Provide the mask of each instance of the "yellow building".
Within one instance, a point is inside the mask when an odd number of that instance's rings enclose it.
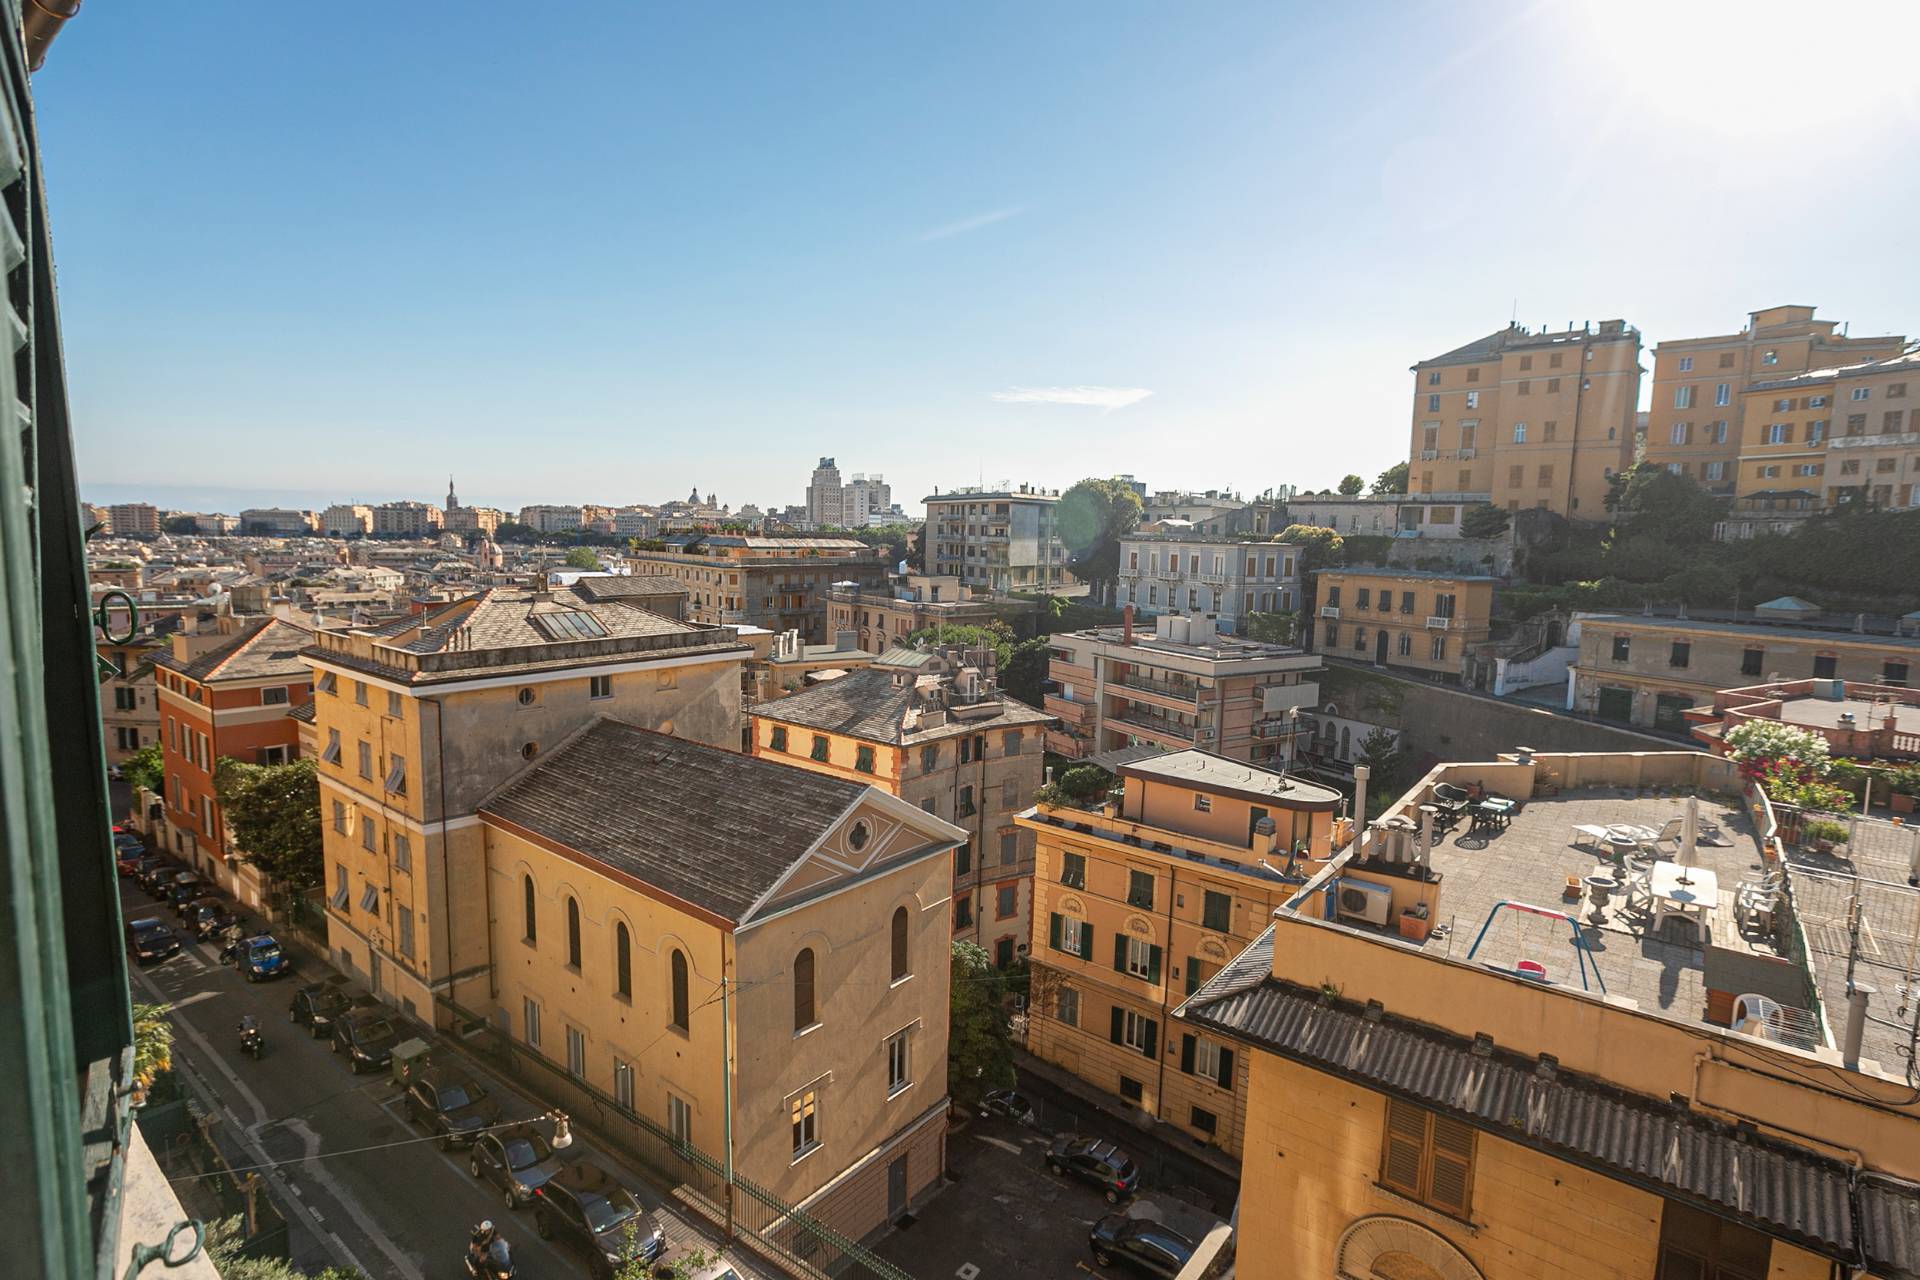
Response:
[[[657,549],[632,551],[625,560],[634,573],[674,578],[689,590],[688,618],[709,623],[754,625],[776,633],[797,629],[809,643],[828,640],[827,598],[830,588],[843,583],[879,587],[886,579],[885,551],[847,537],[765,537],[754,535],[677,533],[655,544]]]
[[[1654,348],[1654,377],[1645,444],[1645,460],[1691,476],[1711,492],[1734,494],[1739,460],[1745,448],[1743,400],[1755,382],[1777,382],[1814,371],[1898,356],[1906,340],[1898,335],[1855,338],[1836,332],[1838,321],[1814,319],[1814,306],[1777,306],[1750,313],[1748,323],[1739,333],[1663,341]],[[1749,485],[1739,491],[1749,493],[1761,486]]]
[[[1920,504],[1920,364],[1920,353],[1908,352],[1888,359],[1812,371],[1796,377],[1755,381],[1742,399],[1735,511],[1742,513],[1794,496],[1805,500],[1810,511],[1857,504],[1899,509]]]
[[[948,855],[965,833],[876,788],[665,736],[613,720],[598,720],[522,771],[477,806],[493,908],[481,938],[492,979],[462,994],[465,1008],[605,1097],[717,1159],[730,1130],[737,1172],[844,1235],[861,1240],[939,1188],[944,1164],[949,986]]]
[[[1316,570],[1318,608],[1313,637],[1313,652],[1436,676],[1451,684],[1468,680],[1470,664],[1491,638],[1491,620],[1497,580],[1491,577],[1384,568],[1357,568]]]
[[[696,741],[731,747],[739,742],[741,667],[748,651],[728,628],[682,623],[619,600],[597,600],[575,587],[548,591],[497,589],[384,627],[318,632],[301,656],[315,674],[312,738],[319,763],[329,944],[335,964],[417,1018],[436,1021],[436,997],[481,1004],[492,978],[487,949],[484,852],[475,811],[482,796],[600,715],[608,715]]]
[[[1330,857],[1339,795],[1332,790],[1200,750],[1184,750],[1120,766],[1124,797],[1093,811],[1041,804],[1018,819],[1036,840],[1028,1034],[1029,1051],[1196,1138],[1238,1156],[1247,1090],[1234,1052],[1217,1038],[1191,1035],[1171,1021],[1170,1012],[1264,929],[1274,910],[1296,893],[1311,859]]]
[[[1466,504],[1489,502],[1507,509],[1541,508],[1576,519],[1603,520],[1609,479],[1632,462],[1641,369],[1639,332],[1617,319],[1574,330],[1535,333],[1516,325],[1411,367],[1415,377],[1408,495],[1429,500],[1440,497]]]
[[[1345,850],[1280,909],[1272,926],[1176,1011],[1174,1026],[1233,1045],[1245,1059],[1247,1100],[1236,1274],[1249,1280],[1319,1276],[1481,1280],[1563,1277],[1598,1280],[1817,1280],[1920,1275],[1920,1104],[1896,1057],[1907,1036],[1893,1009],[1867,1019],[1867,993],[1847,994],[1849,960],[1803,932],[1822,908],[1818,877],[1784,861],[1763,796],[1746,792],[1731,762],[1691,752],[1543,755],[1522,751],[1485,763],[1441,765],[1407,792],[1359,847]],[[1685,822],[1696,813],[1687,909],[1705,912],[1685,930],[1581,884],[1598,857],[1568,824]],[[1442,782],[1518,799],[1519,812],[1454,843],[1417,838],[1416,822]],[[1774,900],[1765,930],[1741,923],[1735,876],[1765,866],[1795,882],[1792,901]]]
[[[1003,969],[1023,955],[1031,929],[1033,842],[1015,823],[1043,782],[1043,734],[1052,717],[1000,692],[993,679],[992,650],[892,649],[869,668],[752,709],[751,753],[835,777],[871,784],[961,828],[968,836],[953,858],[953,937],[979,943]]]

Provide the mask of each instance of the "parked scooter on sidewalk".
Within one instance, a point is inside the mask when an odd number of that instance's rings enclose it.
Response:
[[[219,963],[223,965],[232,963],[246,934],[244,928],[237,922],[227,927],[221,936],[223,945],[219,955]]]
[[[490,1220],[480,1222],[473,1230],[465,1259],[466,1273],[470,1280],[513,1280],[516,1273],[507,1243]]]
[[[256,1060],[260,1058],[263,1048],[263,1036],[253,1015],[249,1014],[241,1017],[238,1027],[241,1041],[241,1050]]]

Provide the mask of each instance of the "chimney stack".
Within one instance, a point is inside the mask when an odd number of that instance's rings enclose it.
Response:
[[[1849,1069],[1857,1069],[1861,1050],[1868,1003],[1876,991],[1870,985],[1855,983],[1847,991],[1848,1006],[1843,1038],[1843,1062]]]
[[[1134,615],[1134,605],[1130,603],[1123,607],[1123,643],[1130,646],[1134,643],[1133,623]]]

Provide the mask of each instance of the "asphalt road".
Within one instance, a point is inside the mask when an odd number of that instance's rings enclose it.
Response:
[[[257,1163],[278,1163],[267,1175],[275,1201],[292,1225],[294,1262],[301,1265],[355,1265],[369,1277],[423,1278],[458,1275],[471,1224],[489,1217],[502,1229],[523,1276],[586,1276],[585,1257],[536,1237],[531,1212],[508,1213],[493,1190],[469,1176],[465,1151],[443,1152],[406,1120],[400,1091],[386,1074],[351,1075],[345,1061],[288,1020],[288,1004],[300,984],[326,976],[312,973],[252,985],[218,962],[216,944],[192,942],[175,957],[132,974],[136,1000],[169,1004],[176,1030],[174,1056],[211,1089],[224,1121],[229,1152],[235,1142]],[[677,1215],[659,1214],[662,1199],[654,1189],[607,1161],[667,1232],[672,1257],[684,1246],[707,1243]],[[236,1023],[251,1012],[264,1030],[266,1049],[258,1062],[239,1053]],[[173,925],[173,916],[125,880],[120,887],[128,919],[157,914]],[[506,1119],[537,1117],[543,1108],[504,1088],[491,1089]],[[595,1155],[586,1141],[577,1137],[568,1159]]]

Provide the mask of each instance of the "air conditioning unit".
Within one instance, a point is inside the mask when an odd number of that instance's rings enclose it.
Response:
[[[1377,926],[1386,926],[1390,917],[1392,893],[1390,887],[1369,882],[1343,878],[1336,882],[1336,900],[1339,916],[1343,919],[1360,919]]]

